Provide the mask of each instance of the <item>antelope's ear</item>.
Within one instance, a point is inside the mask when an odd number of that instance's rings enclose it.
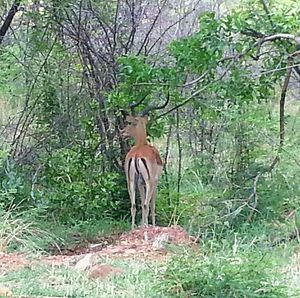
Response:
[[[144,123],[147,124],[148,120],[148,115],[144,115],[146,116],[140,117],[142,118]]]

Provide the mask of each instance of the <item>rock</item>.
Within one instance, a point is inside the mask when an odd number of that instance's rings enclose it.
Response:
[[[170,236],[166,233],[164,233],[162,234],[157,236],[154,240],[153,245],[152,243],[153,248],[158,249],[162,249],[166,247],[164,246],[168,243],[169,237]]]
[[[81,271],[84,271],[89,269],[93,266],[94,266],[97,260],[96,256],[94,254],[90,253],[88,253],[81,259],[77,262],[74,268]]]

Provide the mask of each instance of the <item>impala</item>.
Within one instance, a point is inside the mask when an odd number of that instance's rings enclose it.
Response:
[[[163,167],[163,162],[157,149],[148,143],[147,138],[146,126],[148,117],[146,116],[142,117],[138,116],[127,116],[126,120],[128,124],[121,132],[122,136],[127,137],[131,137],[135,140],[135,144],[127,154],[125,160],[125,169],[128,191],[130,196],[131,202],[132,230],[134,228],[136,212],[136,185],[138,188],[140,193],[142,210],[142,226],[148,226],[149,206],[151,211],[152,225],[155,226],[155,208],[158,180],[161,174]]]

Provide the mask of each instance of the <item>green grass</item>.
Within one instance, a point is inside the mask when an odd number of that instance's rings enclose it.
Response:
[[[264,252],[257,250],[253,250],[248,252],[233,253],[233,251],[227,251],[205,256],[192,254],[179,257],[169,263],[166,271],[163,275],[162,292],[169,293],[176,297],[218,297],[223,298],[230,297],[264,297],[268,298],[275,297],[287,297],[288,288],[284,283],[272,253]]]
[[[250,224],[242,224],[238,227],[232,228],[225,226],[223,230],[211,227],[200,230],[199,250],[172,250],[176,255],[165,262],[155,262],[136,259],[129,260],[125,259],[114,260],[109,258],[98,260],[98,262],[109,264],[122,269],[123,273],[110,278],[93,280],[88,277],[86,272],[82,272],[65,266],[50,266],[40,260],[44,257],[40,255],[29,254],[33,265],[29,267],[11,271],[0,275],[0,285],[11,289],[15,297],[149,297],[249,297],[299,297],[299,265],[298,242],[297,238],[292,240],[288,237],[296,227],[295,221],[291,218],[283,220],[254,222]],[[23,226],[30,223],[29,216],[24,216],[16,220],[10,213],[10,221],[6,219],[6,232],[15,234],[14,229],[22,231],[12,243],[11,248],[19,251],[22,246],[33,252],[38,250],[45,253],[58,253],[53,247],[54,243],[63,250],[99,240],[128,228],[128,224],[123,222],[115,222],[108,219],[98,222],[81,222],[67,227],[58,223],[44,222],[40,219],[30,224],[31,231],[47,231],[47,233],[29,233]],[[276,241],[283,238],[281,242]]]
[[[268,225],[258,223],[254,225],[245,225],[237,229],[227,229],[222,233],[203,233],[200,238],[199,251],[187,251],[181,254],[177,253],[174,258],[170,259],[158,277],[156,287],[160,293],[166,293],[171,297],[218,297],[222,298],[241,297],[253,298],[258,297],[300,297],[299,273],[300,267],[298,248],[299,244],[296,238],[291,241],[288,237],[290,233],[291,223]],[[279,243],[275,242],[277,238],[285,240]]]
[[[0,284],[11,289],[16,297],[75,297],[81,298],[88,297],[92,298],[111,297],[158,297],[153,291],[151,284],[154,282],[154,274],[157,269],[157,265],[153,264],[151,266],[147,263],[138,260],[118,261],[107,260],[107,262],[122,269],[122,273],[113,277],[109,277],[105,279],[89,279],[86,272],[80,272],[73,269],[62,266],[62,267],[47,266],[43,265],[30,268],[26,268],[0,276]]]
[[[14,250],[31,252],[44,249],[39,244],[46,241],[50,242],[55,243],[55,237],[45,229],[40,228],[33,222],[29,220],[21,214],[16,215],[12,210],[4,211],[0,209],[0,251],[10,251]]]
[[[205,245],[201,245],[198,251],[182,251],[165,262],[144,261],[137,259],[128,260],[124,259],[102,259],[98,262],[112,265],[121,269],[123,273],[104,279],[90,279],[86,273],[64,266],[52,266],[44,264],[38,259],[33,259],[32,267],[10,272],[0,276],[0,285],[11,289],[15,297],[98,297],[150,297],[229,297],[264,297],[269,298],[276,297],[299,297],[299,256],[297,252],[297,242],[290,243],[276,247],[262,247],[260,242],[251,244],[242,234],[235,234],[235,238],[224,238],[223,241],[214,239]]]
[[[115,221],[105,217],[102,221],[83,221],[68,225],[61,224],[60,222],[46,220],[36,214],[34,209],[24,212],[18,212],[18,210],[13,210],[5,211],[0,209],[0,251],[10,251],[29,252],[54,253],[58,254],[65,250],[72,249],[75,247],[84,247],[89,243],[97,243],[106,240],[112,242],[115,236],[121,232],[129,229],[129,224],[124,221]]]

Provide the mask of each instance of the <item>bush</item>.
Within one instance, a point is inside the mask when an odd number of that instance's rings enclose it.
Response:
[[[38,204],[52,214],[67,222],[71,219],[77,220],[100,219],[107,217],[119,218],[124,215],[123,210],[130,210],[123,208],[124,197],[126,199],[127,195],[125,179],[123,173],[112,172],[102,173],[100,172],[101,161],[100,157],[94,157],[78,149],[59,149],[45,161],[45,166],[40,183]]]
[[[25,179],[24,174],[11,158],[9,156],[8,152],[0,149],[0,182],[1,180],[0,189],[0,207],[8,210],[16,206],[20,207],[25,205],[32,204],[31,199],[30,192],[31,190],[30,179]]]

